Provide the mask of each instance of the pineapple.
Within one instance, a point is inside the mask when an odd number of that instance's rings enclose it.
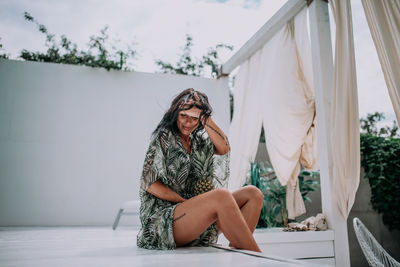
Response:
[[[193,190],[194,194],[194,195],[198,195],[212,190],[213,188],[214,190],[214,184],[211,177],[206,177],[208,178],[198,180],[194,186]]]
[[[192,189],[193,195],[198,195],[210,191],[215,188],[214,181],[214,168],[213,164],[214,156],[214,149],[211,144],[210,149],[198,149],[194,151],[192,155],[191,168],[191,172],[193,179],[194,177]]]

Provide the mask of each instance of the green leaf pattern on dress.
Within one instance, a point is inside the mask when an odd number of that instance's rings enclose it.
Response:
[[[173,236],[173,216],[177,203],[172,203],[158,198],[146,191],[151,184],[158,180],[186,199],[193,198],[195,194],[193,189],[195,184],[200,180],[211,177],[215,187],[225,187],[229,176],[229,153],[222,156],[214,155],[214,146],[210,139],[204,131],[197,134],[196,138],[192,139],[191,153],[187,153],[180,141],[179,135],[167,130],[162,130],[152,135],[149,147],[145,157],[140,184],[140,189],[139,193],[141,202],[140,211],[141,228],[137,237],[137,246],[149,249],[172,249],[176,248]],[[218,230],[215,222],[196,239],[191,242],[188,246],[206,246],[216,243],[218,238]]]

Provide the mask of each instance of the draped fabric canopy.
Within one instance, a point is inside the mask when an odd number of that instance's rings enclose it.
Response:
[[[400,122],[400,39],[400,1],[386,1],[362,0],[362,2],[367,20],[378,55],[389,93],[389,94],[398,122]]]
[[[287,196],[286,203],[290,219],[306,212],[300,193],[297,176],[300,170],[300,164],[307,169],[318,169],[316,145],[317,145],[313,79],[310,44],[308,39],[306,9],[303,9],[300,13],[241,65],[236,80],[234,91],[235,99],[234,106],[235,110],[230,130],[231,150],[231,178],[229,184],[229,189],[235,189],[243,185],[246,173],[255,157],[262,123],[265,129],[267,149],[274,169],[281,184],[287,186]],[[329,106],[326,117],[328,140],[331,161],[329,167],[331,179],[329,181],[334,203],[344,219],[347,218],[355,199],[360,177],[360,142],[357,88],[351,10],[350,0],[329,0],[336,25],[334,67],[332,91],[327,91]],[[400,1],[385,1],[361,0],[378,54],[397,119],[400,122],[400,24]]]
[[[305,207],[299,190],[298,177],[300,170],[300,161],[306,169],[316,169],[315,109],[310,46],[307,29],[307,10],[303,9],[300,13],[283,28],[268,42],[259,50],[242,64],[236,79],[234,91],[235,96],[234,109],[234,114],[230,130],[231,158],[231,177],[229,185],[229,189],[235,189],[243,185],[250,163],[255,158],[262,123],[265,129],[267,149],[274,169],[281,184],[287,186],[286,203],[290,219],[305,213]]]
[[[359,120],[356,75],[351,10],[350,0],[332,0],[330,2],[336,25],[336,29],[334,67],[334,83],[331,97],[332,109],[328,114],[330,123],[328,131],[330,135],[330,141],[332,157],[332,172],[331,187],[333,198],[343,218],[347,219],[349,213],[354,202],[360,179],[360,139]]]

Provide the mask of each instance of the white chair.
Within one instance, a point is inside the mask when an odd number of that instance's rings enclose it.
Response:
[[[358,241],[363,252],[370,266],[394,266],[399,267],[400,263],[390,256],[378,242],[361,221],[356,217],[353,220],[353,225]]]
[[[139,215],[140,211],[140,201],[127,201],[122,204],[118,212],[113,225],[112,228],[114,230],[117,228],[120,218],[123,215]]]

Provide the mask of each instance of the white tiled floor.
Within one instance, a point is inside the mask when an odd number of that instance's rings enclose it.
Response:
[[[179,248],[173,251],[167,251],[147,250],[136,247],[136,239],[137,229],[121,227],[114,231],[109,227],[43,227],[21,228],[17,227],[9,228],[2,227],[0,231],[0,266],[66,266],[70,267],[81,266],[186,266],[194,267],[219,266],[300,266],[301,262],[288,262],[246,255],[239,252],[233,252],[211,247],[201,248],[197,247],[185,248]],[[311,264],[302,262],[306,267]]]

